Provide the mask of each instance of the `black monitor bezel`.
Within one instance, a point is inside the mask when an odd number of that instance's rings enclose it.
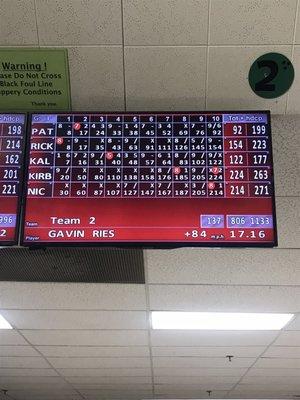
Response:
[[[23,208],[21,229],[20,230],[20,242],[22,246],[34,249],[53,247],[90,247],[99,248],[158,249],[172,249],[186,247],[219,248],[273,248],[278,246],[277,222],[276,217],[275,187],[273,153],[272,140],[271,115],[270,110],[244,110],[234,111],[230,110],[188,111],[183,111],[84,111],[46,112],[30,112],[27,123],[26,148],[26,163],[24,171],[23,188],[23,199],[22,204]],[[270,156],[272,172],[271,183],[273,187],[272,201],[274,241],[270,242],[187,242],[133,242],[112,241],[90,242],[80,242],[52,241],[46,242],[42,241],[36,242],[31,242],[25,241],[24,235],[27,199],[28,175],[29,167],[30,145],[31,136],[32,116],[37,114],[40,115],[97,115],[105,114],[114,115],[132,115],[136,114],[140,115],[165,114],[181,115],[188,114],[201,114],[205,115],[214,114],[246,114],[244,113],[255,114],[266,114],[269,129],[270,147]]]
[[[24,192],[25,180],[26,174],[25,176],[27,161],[26,163],[27,148],[26,150],[27,145],[28,123],[28,113],[22,112],[16,112],[0,111],[0,115],[6,114],[9,115],[24,115],[24,124],[23,141],[21,151],[20,168],[19,191],[17,203],[16,216],[16,222],[14,240],[4,241],[0,239],[0,246],[6,247],[15,246],[20,243],[20,234],[22,230],[22,216],[21,218],[24,196]]]

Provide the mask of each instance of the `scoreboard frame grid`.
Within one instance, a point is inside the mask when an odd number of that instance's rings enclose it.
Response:
[[[29,120],[27,112],[15,112],[1,111],[0,109],[0,114],[15,115],[24,115],[23,134],[23,139],[22,146],[20,150],[20,165],[19,188],[19,192],[17,196],[16,222],[15,229],[15,235],[13,240],[9,241],[2,241],[0,237],[0,246],[12,246],[19,245],[21,240],[21,236],[23,231],[23,214],[24,210],[23,206],[26,197],[25,186],[27,187],[26,178],[27,159],[26,161],[27,153],[28,135],[29,127]],[[1,202],[1,196],[0,199]]]
[[[172,111],[167,111],[69,111],[60,112],[40,111],[28,113],[26,134],[25,135],[25,154],[22,158],[26,160],[23,177],[23,188],[21,224],[19,235],[21,246],[32,248],[63,247],[77,247],[126,248],[130,249],[134,248],[147,249],[171,249],[183,247],[224,248],[272,248],[278,246],[278,240],[276,210],[275,193],[274,165],[273,158],[272,138],[271,115],[270,110],[216,110]],[[233,241],[229,242],[222,241],[218,242],[207,242],[195,241],[191,242],[179,241],[148,241],[144,242],[128,240],[129,241],[78,241],[74,242],[62,241],[52,241],[28,242],[24,238],[27,197],[31,135],[32,115],[39,115],[75,116],[109,115],[132,116],[136,115],[140,116],[155,115],[167,115],[165,114],[178,115],[192,114],[199,115],[232,114],[266,114],[267,119],[269,143],[270,165],[272,172],[270,180],[273,190],[271,195],[274,239],[272,242]],[[121,198],[138,200],[142,197],[116,197],[113,196],[101,198],[110,199]],[[146,196],[142,199],[150,201],[158,197]],[[225,181],[226,181],[224,172],[224,195],[223,199],[226,199]],[[214,197],[204,196],[200,198],[208,201]],[[61,199],[76,198],[81,199],[80,197],[61,197]],[[166,197],[169,199],[179,199],[182,197]],[[247,146],[247,165],[248,163],[248,144],[246,140]],[[140,141],[140,123],[139,126],[139,134],[137,137]],[[192,197],[186,195],[185,199],[192,199]],[[224,144],[224,132],[222,132],[223,142]],[[223,154],[225,154],[225,149],[223,144]],[[246,196],[253,199],[257,197]],[[249,178],[248,180],[243,182],[249,183]],[[72,142],[72,152],[73,150],[73,140]],[[167,229],[165,226],[160,228]],[[55,168],[55,160],[53,165]],[[194,199],[199,198],[195,196]],[[84,198],[90,198],[89,196]],[[207,160],[207,150],[206,155]]]

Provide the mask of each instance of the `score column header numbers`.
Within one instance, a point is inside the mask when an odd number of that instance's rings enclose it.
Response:
[[[270,118],[269,112],[260,111],[238,112],[231,112],[121,113],[84,113],[32,114],[29,146],[25,222],[23,243],[31,245],[69,243],[116,244],[127,243],[145,245],[173,244],[201,246],[214,245],[219,246],[244,244],[251,245],[273,246],[276,242],[274,194]]]
[[[268,124],[267,113],[258,114],[254,113],[255,114],[236,114],[232,113],[228,114],[220,114],[216,115],[207,113],[207,114],[192,112],[194,113],[162,113],[164,114],[156,113],[142,113],[138,114],[127,112],[129,113],[114,113],[92,114],[83,114],[79,113],[69,114],[32,114],[32,124],[37,123],[45,123],[56,124],[61,116],[65,122],[71,122],[77,118],[84,122],[99,122],[101,117],[106,121],[106,117],[114,117],[118,116],[127,120],[135,119],[135,123],[139,121],[140,117],[161,117],[172,117],[178,117],[178,121],[174,121],[169,119],[167,120],[171,122],[182,122],[180,117],[186,117],[191,116],[194,122],[198,121],[197,116],[201,117],[201,122],[207,122],[207,117],[217,116],[222,117],[217,122],[230,123],[261,123]],[[210,122],[216,122],[211,118],[209,118]],[[157,122],[161,122],[161,119],[159,118]]]

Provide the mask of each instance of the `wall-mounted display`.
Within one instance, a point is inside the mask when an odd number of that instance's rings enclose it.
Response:
[[[277,245],[274,194],[270,117],[268,112],[234,112],[85,113],[35,114],[31,116],[28,144],[28,165],[23,240],[24,245],[78,244],[105,245],[137,245],[158,247],[177,246],[271,246]]]

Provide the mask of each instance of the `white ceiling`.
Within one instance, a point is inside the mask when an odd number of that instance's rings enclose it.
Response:
[[[169,310],[287,312],[299,313],[300,299],[299,250],[289,251],[287,258],[283,249],[267,250],[180,249],[168,251],[145,250],[146,285],[102,284],[0,283],[0,295],[1,313],[15,328],[11,331],[0,331],[0,388],[6,389],[12,398],[18,400],[80,400],[117,399],[208,398],[208,390],[213,398],[290,398],[300,393],[300,313],[283,332],[267,331],[240,332],[236,331],[151,331],[149,319],[149,310]],[[226,355],[235,356],[230,363]]]
[[[0,311],[15,328],[11,331],[0,331],[0,388],[8,390],[10,397],[0,395],[0,400],[131,400],[173,398],[207,398],[210,390],[212,398],[292,398],[300,393],[300,200],[300,117],[287,118],[277,117],[273,119],[273,133],[279,238],[279,247],[275,249],[183,249],[164,251],[149,250],[144,252],[146,279],[146,285],[108,284],[77,284],[0,282]],[[291,312],[297,314],[295,319],[283,332],[191,331],[151,331],[150,322],[150,310],[260,312]],[[228,361],[227,355],[234,355],[232,362]]]

